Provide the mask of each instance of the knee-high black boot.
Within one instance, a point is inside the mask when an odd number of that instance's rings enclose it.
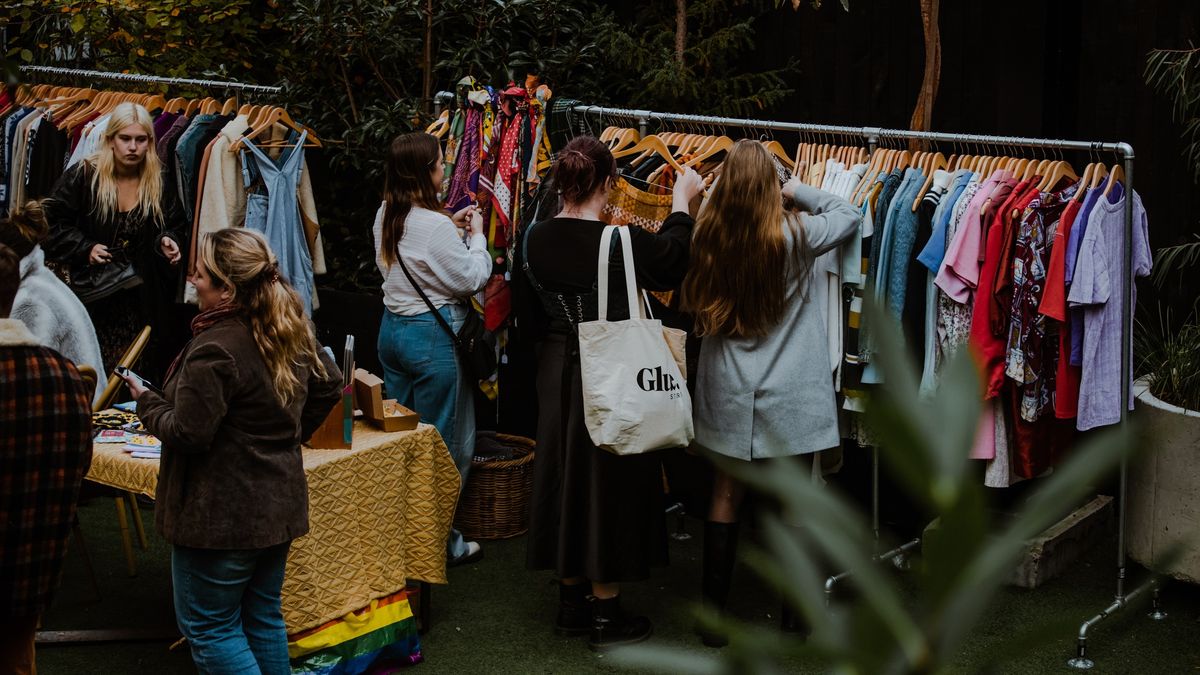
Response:
[[[723,523],[708,521],[705,526],[703,562],[702,591],[704,601],[709,607],[718,612],[724,611],[728,598],[735,564],[739,527],[738,523]],[[701,630],[700,632],[704,645],[712,647],[724,647],[727,643],[726,637]]]

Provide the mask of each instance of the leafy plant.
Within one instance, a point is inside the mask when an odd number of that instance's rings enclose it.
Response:
[[[1182,151],[1192,165],[1195,179],[1200,182],[1200,48],[1183,49],[1155,49],[1150,51],[1147,57],[1144,79],[1154,89],[1172,98],[1172,112],[1175,120],[1184,126],[1183,137],[1186,143]]]
[[[1196,321],[1197,305],[1193,306],[1192,314],[1179,325],[1172,318],[1170,309],[1163,310],[1160,304],[1157,319],[1153,324],[1139,319],[1135,333],[1134,352],[1137,356],[1137,373],[1148,376],[1150,392],[1162,401],[1191,410],[1200,410],[1200,324]]]
[[[637,7],[636,21],[627,16],[629,28],[607,34],[603,47],[615,72],[625,76],[613,79],[608,95],[630,106],[677,112],[744,116],[758,116],[792,92],[785,79],[799,67],[795,60],[781,68],[750,73],[739,66],[742,55],[754,48],[755,22],[779,11],[778,3],[761,0],[692,0],[673,2],[658,0]]]
[[[18,0],[9,4],[5,15],[0,17],[0,28],[8,29],[13,45],[10,56],[27,63],[70,65],[109,71],[142,73],[179,77],[207,77],[273,81],[278,65],[266,45],[281,42],[277,28],[278,14],[274,1],[263,3],[250,0],[149,0],[133,3],[110,0]]]
[[[806,617],[814,629],[807,642],[760,636],[734,622],[703,616],[704,624],[730,634],[730,645],[716,657],[653,647],[631,649],[620,656],[623,662],[670,672],[779,672],[779,663],[802,648],[833,673],[951,673],[958,653],[1003,583],[1009,578],[1028,541],[1069,511],[1118,460],[1129,445],[1123,432],[1115,431],[1093,438],[1046,478],[1014,519],[994,523],[986,507],[983,488],[968,459],[980,410],[978,378],[968,356],[961,354],[947,365],[939,392],[929,401],[918,395],[918,374],[906,355],[898,328],[876,310],[869,317],[879,329],[879,358],[887,384],[876,392],[867,416],[876,437],[889,439],[882,453],[907,494],[936,517],[936,526],[927,530],[922,557],[915,569],[918,590],[915,601],[902,596],[881,566],[872,561],[873,543],[866,520],[840,496],[813,483],[809,471],[796,462],[748,463],[714,457],[718,464],[782,505],[782,513],[763,516],[765,547],[747,561]],[[996,664],[1034,643],[1069,630],[1071,616],[1048,624],[1027,626],[990,659]],[[825,608],[819,559],[851,572],[850,581],[859,590],[854,601],[836,600],[831,608]]]

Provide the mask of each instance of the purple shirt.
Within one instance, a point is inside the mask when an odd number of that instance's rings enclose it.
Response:
[[[1116,198],[1116,190],[1110,198],[1097,201],[1080,246],[1073,283],[1068,296],[1069,305],[1083,308],[1083,353],[1077,424],[1079,431],[1116,423],[1120,421],[1122,383],[1121,370],[1123,291],[1122,271],[1124,257],[1125,199]],[[1149,247],[1147,217],[1139,195],[1134,192],[1132,273],[1136,277],[1149,275],[1152,264]],[[1134,400],[1131,386],[1128,404],[1132,410]],[[1135,288],[1130,302],[1136,303]],[[1127,330],[1132,336],[1132,324]]]
[[[1104,192],[1106,183],[1096,188],[1089,189],[1074,223],[1067,244],[1068,248],[1064,262],[1066,291],[1069,296],[1081,243],[1088,228],[1090,215]],[[1082,309],[1068,307],[1068,319],[1070,323],[1070,348],[1069,361],[1070,365],[1078,367],[1082,365],[1083,337],[1084,325]],[[1113,188],[1111,199],[1120,199],[1124,193],[1124,185],[1118,182]]]

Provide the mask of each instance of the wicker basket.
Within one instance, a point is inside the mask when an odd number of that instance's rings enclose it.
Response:
[[[455,519],[455,527],[468,539],[506,539],[524,534],[528,528],[530,495],[532,490],[533,477],[534,441],[524,437],[496,433],[495,440],[514,449],[514,460],[472,462],[465,490],[459,501]]]

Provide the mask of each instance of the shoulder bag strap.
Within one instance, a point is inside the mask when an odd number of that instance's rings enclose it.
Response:
[[[461,342],[449,324],[432,303],[407,269],[401,256],[398,254],[397,259],[406,277],[425,303],[437,321],[454,342],[455,346],[461,348]],[[470,307],[468,311],[474,311]]]

